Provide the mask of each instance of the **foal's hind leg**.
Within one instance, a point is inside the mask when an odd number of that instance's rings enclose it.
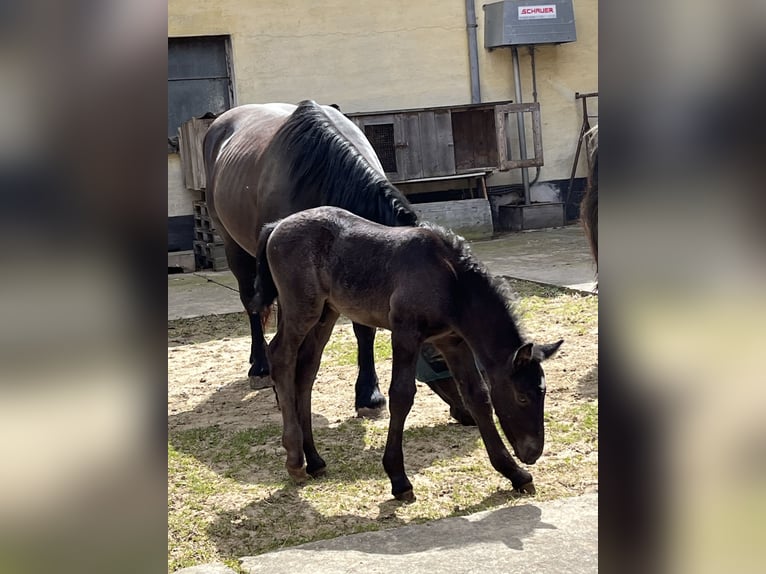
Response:
[[[380,390],[374,362],[374,341],[376,332],[376,328],[353,323],[353,329],[357,339],[358,347],[358,365],[359,369],[358,376],[355,386],[355,406],[358,417],[365,417],[376,418],[385,410],[386,400]]]
[[[304,338],[303,334],[287,328],[282,322],[268,349],[269,358],[271,362],[273,378],[280,405],[283,423],[282,442],[287,454],[286,461],[286,467],[291,477],[298,482],[304,482],[308,477],[304,465],[303,444],[303,436],[297,407],[295,378],[297,367],[298,351]]]
[[[223,233],[224,243],[228,264],[238,283],[241,301],[249,318],[251,333],[251,351],[249,361],[252,365],[248,373],[250,388],[259,389],[271,386],[269,364],[266,354],[266,347],[260,315],[255,309],[253,300],[255,295],[254,285],[257,267],[255,258],[245,251],[228,236]]]
[[[314,443],[311,416],[311,394],[313,386],[319,367],[323,350],[331,334],[338,317],[337,313],[326,307],[320,321],[306,337],[299,351],[296,375],[296,398],[297,410],[303,436],[303,449],[307,462],[306,470],[309,475],[317,477],[325,473],[326,464],[317,451]]]

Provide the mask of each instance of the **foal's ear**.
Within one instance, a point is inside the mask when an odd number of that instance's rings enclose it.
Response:
[[[535,356],[539,352],[542,356],[539,360],[544,360],[549,358],[553,356],[558,350],[565,340],[561,339],[555,343],[542,345],[535,345]]]
[[[526,343],[517,349],[513,357],[512,362],[512,366],[516,368],[522,367],[530,362],[533,358],[533,350],[534,346],[533,343]]]

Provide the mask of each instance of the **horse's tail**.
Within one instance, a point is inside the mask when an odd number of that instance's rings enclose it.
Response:
[[[257,255],[257,271],[255,283],[255,293],[254,300],[256,310],[262,314],[262,318],[267,318],[270,313],[271,307],[278,296],[278,292],[272,276],[266,252],[267,243],[278,222],[266,224],[262,229],[259,237]]]

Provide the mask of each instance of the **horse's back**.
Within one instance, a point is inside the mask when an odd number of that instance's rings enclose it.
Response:
[[[443,313],[451,271],[448,252],[442,239],[430,229],[419,227],[389,227],[365,219],[340,208],[326,206],[299,212],[281,221],[274,230],[267,245],[267,255],[283,306],[290,305],[290,299],[303,300],[308,292],[313,297],[327,300],[332,307],[356,322],[390,329],[390,312],[394,301],[411,309],[410,313],[429,312],[430,307],[439,307],[438,313]]]
[[[365,158],[373,168],[383,175],[383,170],[373,149],[357,126],[336,109],[329,106],[320,106],[308,100],[298,105],[279,103],[241,105],[225,112],[212,123],[205,137],[204,152],[206,171],[208,177],[207,194],[208,205],[217,227],[247,251],[254,255],[257,248],[257,239],[260,228],[264,223],[282,218],[298,210],[320,204],[307,199],[308,205],[293,205],[283,188],[273,185],[274,177],[264,176],[265,165],[274,166],[274,155],[280,156],[281,150],[272,150],[270,146],[279,131],[301,105],[321,109],[331,123]],[[279,166],[279,156],[275,160]]]

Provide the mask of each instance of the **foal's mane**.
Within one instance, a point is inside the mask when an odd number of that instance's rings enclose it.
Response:
[[[315,192],[321,199],[320,204],[340,207],[373,221],[390,226],[409,226],[417,224],[417,216],[404,195],[373,167],[351,142],[340,132],[327,115],[315,102],[308,100],[300,103],[295,111],[278,130],[269,146],[286,164],[283,174],[288,180],[288,187],[293,195]]]
[[[512,302],[515,295],[504,279],[492,275],[481,261],[473,255],[467,241],[461,236],[443,227],[426,222],[421,222],[417,226],[432,231],[440,238],[451,253],[453,258],[450,262],[456,270],[459,282],[464,286],[461,295],[465,297],[474,296],[491,300],[496,304],[503,307],[518,326],[518,322]]]

